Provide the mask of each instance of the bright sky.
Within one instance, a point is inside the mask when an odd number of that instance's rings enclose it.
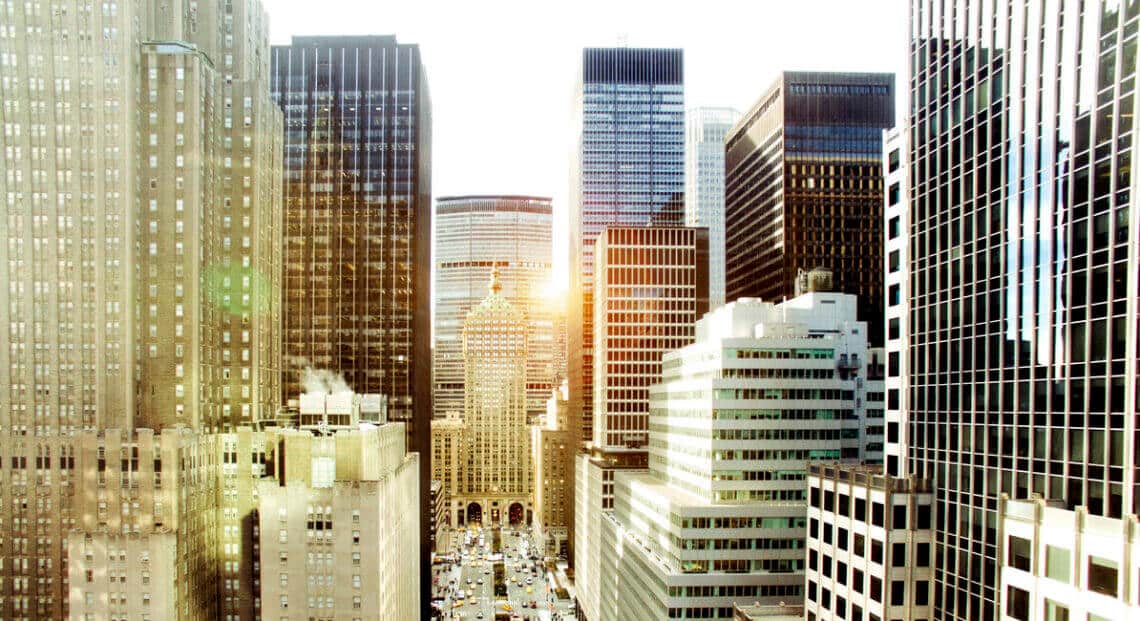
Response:
[[[269,12],[273,44],[288,43],[293,35],[395,34],[400,43],[419,43],[426,68],[433,105],[433,196],[469,194],[534,194],[554,197],[555,284],[565,286],[568,224],[567,198],[571,157],[571,100],[583,46],[682,47],[685,54],[685,106],[728,106],[747,111],[780,70],[894,71],[901,92],[906,64],[906,0],[263,0]]]

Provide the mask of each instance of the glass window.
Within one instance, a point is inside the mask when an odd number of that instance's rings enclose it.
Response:
[[[1118,568],[1116,562],[1106,559],[1090,556],[1088,562],[1088,589],[1093,591],[1113,597],[1117,596],[1117,581]]]
[[[1008,587],[1006,606],[1006,614],[1014,619],[1018,621],[1029,621],[1029,596],[1028,592],[1013,586]]]
[[[896,580],[891,582],[891,590],[890,597],[891,605],[900,606],[905,605],[906,600],[905,595],[905,582],[900,580]]]
[[[1048,599],[1045,599],[1045,612],[1044,621],[1069,621],[1070,618],[1069,611],[1066,607],[1059,604]]]
[[[1031,571],[1031,556],[1032,544],[1029,540],[1014,536],[1010,536],[1008,540],[1009,544],[1008,563],[1014,568],[1025,571]]]
[[[916,566],[921,567],[928,567],[930,564],[930,543],[918,543],[916,546]]]
[[[1071,554],[1069,550],[1064,548],[1048,545],[1046,547],[1046,577],[1066,583],[1070,582],[1071,566]]]
[[[894,543],[892,546],[892,565],[896,567],[906,567],[906,543]]]

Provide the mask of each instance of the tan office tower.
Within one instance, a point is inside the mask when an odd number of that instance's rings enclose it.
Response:
[[[539,423],[531,427],[532,466],[534,483],[534,506],[532,524],[534,548],[546,556],[563,556],[568,554],[568,515],[573,508],[572,488],[568,484],[571,480],[570,470],[575,449],[572,436],[568,426],[568,384],[564,382],[548,399],[546,417]]]
[[[527,385],[528,414],[532,419],[541,416],[559,369],[554,349],[556,325],[563,314],[549,296],[552,259],[552,209],[549,197],[492,195],[442,197],[437,199],[435,217],[436,243],[433,259],[435,265],[433,387],[434,416],[438,419],[453,411],[461,411],[464,403],[464,368],[461,337],[464,318],[488,293],[489,275],[493,265],[500,269],[505,298],[525,312],[530,325],[528,334]]]
[[[160,13],[157,5],[108,2],[95,13],[83,3],[46,10],[34,4],[0,6],[0,22],[22,26],[1,39],[0,90],[4,107],[4,173],[0,186],[5,208],[5,243],[0,245],[0,278],[8,283],[8,301],[0,311],[0,323],[9,326],[13,347],[3,348],[0,377],[9,388],[0,398],[0,424],[14,432],[40,434],[140,424],[155,427],[178,423],[216,429],[255,420],[258,410],[275,411],[279,345],[270,326],[278,318],[281,118],[268,94],[268,24],[258,1],[177,3]]]
[[[268,23],[259,1],[186,0],[169,3],[13,3],[0,5],[0,100],[3,106],[0,278],[9,285],[0,316],[10,340],[0,355],[0,432],[18,458],[19,484],[0,486],[0,559],[0,618],[64,618],[68,616],[67,533],[86,515],[72,499],[74,482],[63,471],[74,467],[76,433],[185,424],[205,431],[233,428],[278,408],[279,345],[273,325],[279,320],[281,116],[268,92]],[[220,577],[210,596],[223,605],[239,588]],[[237,611],[212,609],[223,618]]]
[[[406,453],[405,431],[401,422],[336,431],[334,435],[316,435],[307,431],[287,431],[278,436],[279,467],[274,477],[258,481],[260,549],[261,618],[386,619],[414,619],[420,614],[418,536],[420,524],[418,477],[418,455]]]
[[[468,314],[463,330],[463,350],[465,366],[465,416],[467,453],[457,498],[460,508],[456,523],[515,524],[529,523],[527,512],[532,507],[532,488],[526,406],[527,321],[524,313],[509,303],[503,296],[499,273],[496,267],[492,272],[490,294]]]
[[[84,432],[69,440],[68,456],[60,461],[61,488],[71,492],[66,501],[76,516],[63,540],[68,560],[54,567],[48,559],[36,559],[62,575],[36,579],[71,585],[64,593],[64,602],[70,603],[70,616],[38,613],[38,602],[29,610],[20,595],[13,596],[14,618],[128,619],[162,619],[207,620],[223,618],[216,583],[222,563],[217,554],[217,500],[221,480],[219,436],[199,434],[186,429],[168,429],[158,434],[146,429],[129,434],[118,431]],[[0,442],[0,454],[14,458],[22,451],[18,442]],[[50,477],[51,468],[36,468],[36,478]]]

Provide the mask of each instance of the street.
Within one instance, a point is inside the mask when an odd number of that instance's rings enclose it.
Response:
[[[501,529],[503,580],[507,587],[507,597],[494,597],[494,556],[492,552],[493,529],[473,527],[468,530],[459,529],[451,532],[452,541],[447,549],[462,551],[463,556],[454,563],[444,563],[433,566],[433,572],[437,577],[432,596],[443,599],[442,610],[444,619],[481,619],[494,620],[496,613],[513,619],[550,621],[569,620],[574,616],[569,610],[570,600],[558,600],[554,595],[541,559],[534,561],[530,560],[529,535],[523,526],[514,531],[509,527]]]

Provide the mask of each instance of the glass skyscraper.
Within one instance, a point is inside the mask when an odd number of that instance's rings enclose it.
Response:
[[[552,210],[550,197],[504,196],[443,196],[436,201],[436,248],[433,257],[436,269],[433,371],[433,405],[436,418],[464,410],[464,370],[462,352],[462,328],[466,314],[488,295],[492,268],[499,268],[504,297],[527,316],[529,350],[526,382],[528,419],[543,414],[558,371],[554,353],[556,324],[561,321],[562,308],[555,308],[546,295],[551,278],[552,262]]]
[[[702,108],[690,109],[687,115],[685,165],[685,221],[687,226],[709,228],[709,309],[715,309],[725,303],[725,280],[724,172],[724,139],[741,114],[732,108]]]
[[[833,272],[835,290],[859,296],[859,319],[867,321],[872,344],[882,345],[882,204],[881,132],[895,124],[895,90],[893,74],[783,72],[731,131],[725,141],[725,278],[726,298],[757,297],[771,301],[794,296],[797,273],[824,266]]]
[[[1131,173],[1140,2],[912,1],[910,11],[910,119],[907,161],[909,177],[907,243],[909,292],[888,291],[888,304],[909,305],[908,347],[902,349],[896,373],[906,374],[901,390],[888,389],[889,411],[888,440],[903,444],[902,459],[888,460],[888,468],[932,479],[936,495],[936,546],[934,610],[944,620],[1001,619],[1006,595],[997,588],[1004,553],[998,523],[999,495],[1021,498],[1036,494],[1071,509],[1082,505],[1093,515],[1116,517],[1140,511],[1137,483],[1137,299],[1140,240],[1134,199],[1137,180]]]
[[[594,245],[606,226],[678,226],[684,223],[684,112],[683,53],[681,49],[587,48],[583,52],[574,104],[575,152],[571,168],[570,201],[570,285],[567,309],[567,374],[569,391],[570,431],[576,442],[587,441],[593,434],[593,332]],[[576,518],[570,513],[571,543]],[[571,544],[571,562],[575,550]]]
[[[576,148],[570,191],[571,234],[570,239],[570,299],[568,309],[568,372],[573,426],[587,439],[592,428],[592,375],[594,242],[606,226],[676,226],[684,224],[684,124],[683,57],[681,49],[588,48],[584,50],[575,102]]]
[[[431,387],[430,257],[431,251],[431,104],[418,45],[398,44],[394,36],[294,37],[290,45],[273,47],[271,88],[284,113],[284,171],[285,217],[284,240],[283,349],[288,372],[282,383],[285,400],[301,392],[301,372],[308,367],[340,373],[354,392],[386,394],[390,420],[409,423],[409,450],[420,452],[422,515],[429,515]],[[422,603],[430,602],[430,543],[424,519],[421,534]]]

